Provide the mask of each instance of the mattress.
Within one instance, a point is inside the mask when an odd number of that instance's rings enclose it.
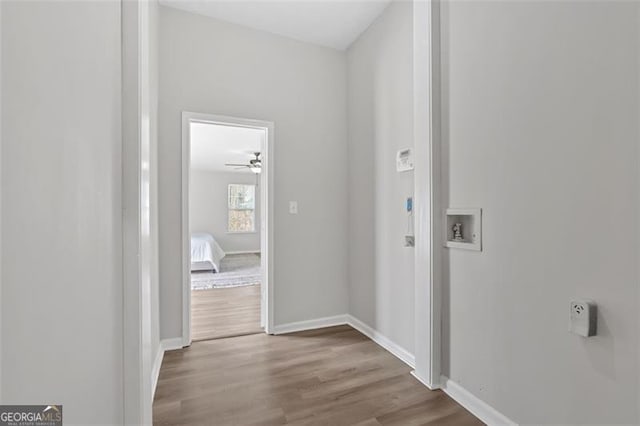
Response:
[[[196,271],[211,270],[215,272],[219,272],[220,265],[220,261],[225,257],[225,253],[211,234],[205,233],[193,233],[191,236],[191,271]]]

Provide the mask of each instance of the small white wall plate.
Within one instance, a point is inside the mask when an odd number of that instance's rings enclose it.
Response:
[[[412,152],[410,148],[406,148],[398,151],[396,158],[396,167],[398,172],[410,171],[414,169],[413,159]]]
[[[570,301],[570,314],[569,331],[578,335],[585,337],[595,336],[597,333],[597,306],[594,301],[587,299],[575,299]]]

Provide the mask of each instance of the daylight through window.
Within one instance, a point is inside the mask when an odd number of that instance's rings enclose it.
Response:
[[[237,184],[229,184],[228,189],[228,232],[255,232],[255,185]]]

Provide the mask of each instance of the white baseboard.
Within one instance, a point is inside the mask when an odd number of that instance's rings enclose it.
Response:
[[[404,362],[412,368],[415,368],[415,360],[414,355],[391,340],[376,330],[372,328],[360,320],[351,315],[346,315],[348,324],[368,337],[379,345]]]
[[[414,355],[360,320],[348,314],[334,316],[283,324],[275,326],[274,335],[283,334],[316,329],[347,324],[371,339],[386,350],[411,367],[415,369],[415,360]],[[440,388],[448,395],[474,415],[489,426],[500,425],[518,426],[516,423],[477,397],[457,383],[445,376],[441,376],[440,386],[431,386],[413,370],[411,374],[426,387],[432,390]],[[183,348],[182,338],[162,339],[153,365],[152,376],[152,390],[154,396],[163,357],[165,351]]]
[[[517,426],[517,423],[508,418],[502,414],[460,385],[443,375],[441,379],[442,386],[442,390],[453,399],[486,424],[490,426],[499,426],[510,425]]]
[[[348,314],[339,315],[278,325],[275,326],[274,335],[284,334],[341,325],[349,325],[366,336],[411,367],[415,369],[415,360],[413,355],[408,351],[389,339],[360,320]]]
[[[159,375],[164,355],[166,351],[170,350],[183,349],[182,338],[172,338],[170,339],[164,339],[160,341],[158,350],[152,366],[151,378],[152,382],[152,403],[155,396]]]
[[[433,384],[429,384],[427,380],[419,375],[416,370],[412,370],[410,374],[426,387],[431,390],[441,389],[441,384],[439,383]]]
[[[161,340],[160,345],[163,351],[182,349],[184,347],[183,343],[183,339],[181,337],[177,338],[173,338],[165,339]]]
[[[225,255],[248,254],[258,254],[262,252],[259,250],[250,250],[248,251],[225,251]]]
[[[152,382],[152,404],[154,399],[158,381],[160,371],[163,359],[164,353],[165,352],[161,343],[158,348],[157,352],[152,368],[151,376]]]
[[[347,315],[335,315],[337,316],[326,317],[310,320],[296,322],[277,325],[274,328],[274,335],[282,334],[316,329],[334,326],[347,324]]]

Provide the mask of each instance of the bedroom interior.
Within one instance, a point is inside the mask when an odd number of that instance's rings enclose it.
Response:
[[[261,262],[260,205],[261,153],[264,132],[260,130],[223,124],[191,121],[189,125],[190,164],[189,179],[190,280],[191,302],[191,337],[193,341],[213,339],[264,332],[261,320],[261,291],[262,269]]]

